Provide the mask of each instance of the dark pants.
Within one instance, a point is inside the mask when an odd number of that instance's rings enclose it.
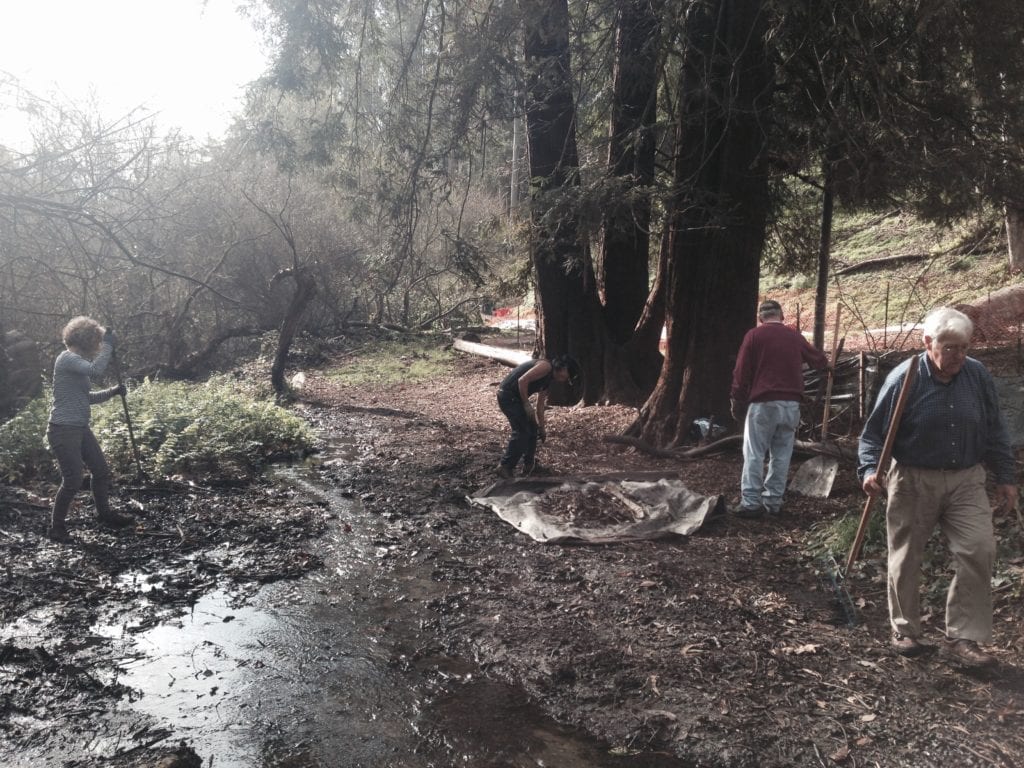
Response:
[[[499,390],[497,398],[499,407],[508,420],[512,429],[512,433],[505,451],[500,463],[513,471],[520,459],[524,459],[524,467],[529,468],[534,464],[538,435],[538,428],[535,422],[529,418],[522,402],[517,395]]]
[[[51,528],[64,529],[67,512],[75,495],[82,485],[84,466],[88,466],[91,474],[91,488],[98,515],[102,519],[110,514],[109,501],[109,492],[111,481],[111,472],[96,438],[88,427],[49,424],[47,431],[47,441],[57,460],[62,482],[56,495],[52,511]]]

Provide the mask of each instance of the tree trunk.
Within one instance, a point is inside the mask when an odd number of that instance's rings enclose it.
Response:
[[[651,200],[645,189],[653,184],[655,173],[655,133],[657,90],[657,66],[659,43],[657,9],[647,0],[618,0],[616,38],[609,140],[608,173],[632,193],[622,205],[614,207],[605,215],[600,264],[605,307],[605,326],[612,341],[622,345],[629,340],[645,306],[649,290],[649,229],[651,217]]]
[[[589,253],[580,238],[578,216],[564,210],[564,196],[579,186],[579,164],[575,131],[576,124],[569,56],[569,19],[567,0],[520,0],[526,25],[524,46],[527,72],[525,112],[531,181],[531,254],[537,282],[538,341],[545,355],[572,354],[580,362],[584,375],[584,402],[594,403],[603,389],[602,361],[597,291]],[[556,404],[573,400],[571,394],[553,386],[550,399]]]
[[[1018,273],[1024,270],[1024,207],[1008,203],[1005,207],[1005,221],[1008,249],[1009,266],[1012,273]]]
[[[736,352],[745,332],[753,325],[758,287],[758,274],[769,205],[763,127],[767,121],[770,96],[770,71],[764,47],[765,21],[760,0],[720,0],[694,5],[687,19],[687,37],[681,76],[674,170],[677,191],[669,210],[670,242],[666,275],[667,351],[660,377],[631,432],[657,446],[675,446],[686,440],[693,418],[708,415],[720,423],[727,418],[730,380]]]
[[[309,268],[298,268],[284,271],[275,276],[275,280],[286,274],[292,276],[296,282],[296,288],[281,326],[277,348],[271,371],[271,383],[276,393],[281,394],[285,391],[284,373],[291,344],[299,328],[303,313],[316,292],[317,285]]]
[[[617,0],[615,56],[609,140],[608,174],[620,183],[615,192],[616,197],[625,200],[608,211],[604,217],[599,276],[604,303],[603,310],[604,328],[607,338],[604,355],[605,401],[639,405],[649,394],[654,385],[661,362],[658,346],[661,328],[660,314],[656,333],[635,333],[648,304],[649,280],[651,200],[647,191],[655,181],[655,129],[657,114],[657,79],[660,41],[659,26],[662,3],[658,0]]]
[[[834,168],[833,164],[835,152],[831,148],[826,151],[822,165],[823,179],[822,213],[821,218],[815,299],[815,309],[813,335],[813,344],[820,350],[824,350],[824,339],[827,309],[827,296],[834,204]]]

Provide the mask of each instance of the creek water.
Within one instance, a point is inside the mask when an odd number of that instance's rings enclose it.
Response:
[[[215,591],[200,599],[188,615],[124,639],[131,648],[117,681],[137,692],[125,706],[131,716],[146,716],[192,746],[209,768],[299,768],[327,766],[339,768],[520,768],[548,766],[578,768],[683,766],[682,762],[660,755],[616,754],[582,734],[556,724],[535,707],[521,690],[486,677],[469,661],[444,655],[420,631],[428,603],[446,588],[431,578],[430,557],[424,556],[398,566],[388,563],[394,543],[378,518],[364,512],[358,502],[321,483],[307,470],[292,469],[281,479],[323,499],[339,521],[318,544],[327,567],[310,577],[268,585],[237,603],[228,592]]]

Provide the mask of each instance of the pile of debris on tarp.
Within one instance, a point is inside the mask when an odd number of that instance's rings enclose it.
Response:
[[[679,478],[641,473],[617,473],[590,477],[570,477],[505,481],[494,484],[469,497],[470,502],[492,510],[501,518],[536,541],[546,543],[605,543],[644,540],[674,535],[687,535],[699,529],[708,515],[724,511],[724,500],[719,496],[703,496],[688,489]]]

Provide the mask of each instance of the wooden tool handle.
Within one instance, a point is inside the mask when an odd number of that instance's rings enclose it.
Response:
[[[888,472],[895,440],[901,418],[917,375],[919,363],[919,355],[914,355],[904,378],[888,429],[876,470],[876,477],[881,477]],[[859,558],[877,494],[869,496],[865,504],[857,531],[846,562],[846,571],[848,572],[853,563]]]
[[[821,431],[821,440],[823,444],[828,441],[828,429],[830,418],[830,403],[839,348],[839,336],[840,328],[841,304],[837,303],[836,307],[835,322],[835,328],[833,336],[833,341],[830,367],[827,373],[827,380]]]

